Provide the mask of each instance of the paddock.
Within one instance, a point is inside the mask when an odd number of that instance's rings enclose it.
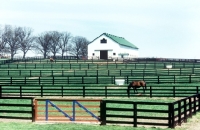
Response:
[[[31,120],[37,122],[86,122],[95,123],[103,125],[123,125],[136,127],[145,126],[168,127],[173,128],[181,123],[186,122],[188,118],[195,114],[199,109],[199,104],[200,70],[200,64],[196,62],[170,62],[173,67],[169,69],[165,67],[169,62],[160,62],[134,61],[126,62],[100,61],[56,60],[54,64],[48,64],[48,60],[32,60],[26,61],[11,61],[1,62],[0,69],[2,73],[0,73],[0,99],[7,100],[4,98],[15,98],[21,100],[24,98],[29,98],[33,101],[28,104],[20,103],[18,106],[27,106],[27,108],[17,110],[1,110],[1,119],[15,118],[22,117],[23,113],[27,113],[30,115],[23,117],[24,120]],[[128,83],[133,80],[143,80],[147,81],[147,89],[145,93],[142,93],[142,89],[139,89],[139,94],[134,94],[132,90],[130,94],[130,99],[128,99],[126,91]],[[5,109],[9,106],[13,106],[17,109],[17,104],[15,103],[7,104],[1,102]],[[115,79],[124,79],[124,85],[118,85],[115,83]],[[97,100],[97,104],[86,104],[92,102],[92,100]],[[59,99],[66,100],[64,105],[62,101],[50,101],[53,100],[58,100]],[[150,113],[159,113],[156,117]],[[78,115],[78,112],[86,114],[87,115]],[[97,109],[90,111],[90,107]],[[81,104],[84,99],[85,103]],[[57,99],[52,99],[53,96]],[[147,113],[143,115],[140,113]],[[87,120],[88,117],[92,118]],[[171,113],[168,111],[174,111]]]

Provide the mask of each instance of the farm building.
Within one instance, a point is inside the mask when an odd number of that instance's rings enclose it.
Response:
[[[125,38],[112,35],[107,33],[103,33],[98,37],[93,40],[93,41],[88,44],[88,59],[109,59],[126,58],[134,58],[138,57],[138,47],[137,47],[125,39]]]

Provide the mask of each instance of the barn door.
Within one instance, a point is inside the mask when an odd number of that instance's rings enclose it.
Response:
[[[108,59],[108,51],[106,50],[102,50],[104,51],[100,51],[100,59]]]

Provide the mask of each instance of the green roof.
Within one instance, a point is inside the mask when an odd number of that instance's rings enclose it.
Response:
[[[113,40],[119,44],[123,46],[132,47],[130,48],[138,49],[138,47],[137,47],[125,39],[125,38],[112,35],[107,33],[102,33]]]

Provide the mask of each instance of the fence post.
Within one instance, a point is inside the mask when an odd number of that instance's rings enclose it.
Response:
[[[82,76],[82,84],[84,84],[84,76]]]
[[[96,77],[96,82],[98,85],[98,74]]]
[[[197,95],[195,95],[193,96],[194,108],[194,114],[196,114],[197,109],[196,108],[197,104],[196,106],[196,99]]]
[[[189,117],[192,117],[192,104],[191,97],[189,97]]]
[[[134,116],[133,123],[134,125],[132,126],[137,127],[137,103],[135,102],[133,102],[133,118]]]
[[[0,97],[2,97],[2,86],[0,86]]]
[[[105,96],[107,99],[107,86],[105,86]]]
[[[22,97],[22,86],[20,84],[20,97]]]
[[[52,83],[54,86],[54,75],[52,78]]]
[[[100,103],[100,117],[101,125],[106,125],[106,101],[101,100]]]
[[[41,97],[43,97],[43,85],[41,85]]]
[[[184,122],[187,122],[187,103],[186,100],[188,99],[184,99]]]
[[[83,97],[85,97],[85,86],[83,86]]]
[[[150,98],[152,98],[152,86],[150,86]]]
[[[63,95],[64,91],[63,89],[64,89],[62,84],[61,88],[62,98],[64,94]]]
[[[200,111],[200,94],[198,94],[198,111]]]
[[[180,127],[181,123],[181,101],[183,100],[179,100],[178,103],[178,124]]]
[[[175,94],[176,94],[175,90],[175,86],[173,86],[173,96],[175,99]]]
[[[168,112],[169,110],[168,116],[168,120],[169,128],[174,128],[174,104],[173,103],[169,103],[168,106]]]
[[[37,116],[38,112],[38,104],[37,100],[33,98],[34,104],[33,103],[34,111],[34,122],[38,120],[37,119],[38,115]]]
[[[36,103],[34,106],[35,99],[34,101],[34,98],[31,99],[32,109],[32,122],[35,122],[35,107]]]
[[[189,75],[189,83],[191,83],[191,75]]]
[[[174,85],[175,83],[175,74],[174,76]]]
[[[12,84],[12,77],[10,77],[10,84]]]
[[[24,83],[26,84],[26,77],[24,77],[24,81],[25,79]]]
[[[40,69],[40,78],[42,75],[42,73]]]
[[[39,80],[39,86],[40,84],[40,77],[38,78]]]

